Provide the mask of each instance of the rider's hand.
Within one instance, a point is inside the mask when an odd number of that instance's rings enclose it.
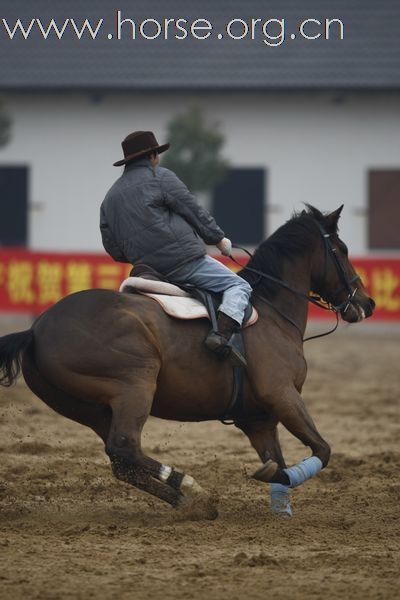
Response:
[[[229,238],[223,238],[216,246],[220,251],[222,255],[226,256],[230,256],[232,252],[232,244]]]

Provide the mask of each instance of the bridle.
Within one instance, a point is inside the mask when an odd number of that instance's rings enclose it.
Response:
[[[338,326],[340,312],[345,313],[354,302],[354,297],[359,287],[351,287],[361,277],[356,274],[349,279],[343,265],[331,240],[331,234],[327,233],[323,227],[319,222],[315,222],[321,235],[324,245],[325,256],[324,259],[324,269],[323,284],[326,282],[327,274],[328,259],[331,258],[340,278],[341,285],[332,295],[332,301],[319,295],[312,294],[307,294],[291,286],[282,280],[251,267],[243,266],[231,256],[229,257],[243,269],[258,275],[260,277],[253,287],[255,288],[260,282],[262,278],[268,279],[281,287],[290,291],[294,294],[323,309],[328,310],[334,313],[336,317],[336,323],[333,329],[321,334],[308,337],[302,340],[303,342],[325,336],[334,332]],[[301,329],[294,320],[287,315],[272,302],[259,294],[256,294],[258,299],[272,307],[277,313],[290,323],[302,334]],[[347,290],[347,296],[343,302],[337,304],[333,301],[343,290]],[[233,247],[244,251],[251,259],[253,256],[249,251],[233,243]]]
[[[350,279],[348,278],[342,262],[339,257],[336,250],[331,241],[331,234],[325,232],[325,231],[321,224],[316,222],[324,242],[325,252],[324,282],[326,281],[327,263],[328,257],[331,257],[338,273],[342,284],[333,294],[333,300],[344,290],[346,290],[348,294],[346,299],[341,303],[337,305],[332,301],[328,301],[331,310],[337,313],[343,312],[345,313],[353,302],[354,297],[358,289],[356,286],[353,290],[351,285],[361,278],[357,273]]]

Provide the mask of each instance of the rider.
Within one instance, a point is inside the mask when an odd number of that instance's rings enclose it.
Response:
[[[230,337],[240,328],[252,289],[249,284],[218,261],[207,255],[205,244],[215,244],[222,254],[228,257],[231,253],[232,244],[210,214],[198,204],[183,182],[171,171],[159,166],[159,154],[169,149],[169,144],[159,145],[153,133],[149,131],[137,131],[128,135],[122,142],[124,158],[116,162],[114,166],[126,165],[124,171],[108,192],[101,206],[100,215],[100,228],[104,247],[115,261],[146,264],[163,274],[173,283],[189,283],[211,292],[224,292],[218,314],[218,331],[211,330],[205,340],[205,346],[222,357],[229,356],[231,363],[237,366],[246,366],[245,359],[238,350],[229,344]]]

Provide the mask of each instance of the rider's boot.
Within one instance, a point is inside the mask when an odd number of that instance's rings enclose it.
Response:
[[[244,367],[248,366],[246,360],[238,350],[232,346],[231,339],[235,332],[239,331],[240,325],[233,319],[219,311],[217,325],[218,323],[218,331],[211,330],[205,340],[206,347],[219,356],[223,358],[229,358],[229,360],[233,366]]]

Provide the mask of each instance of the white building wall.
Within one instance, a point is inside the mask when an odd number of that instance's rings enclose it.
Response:
[[[259,94],[204,94],[198,95],[172,94],[107,94],[95,97],[84,94],[5,94],[6,107],[14,122],[12,142],[0,151],[0,165],[28,165],[31,175],[30,246],[35,249],[44,249],[97,251],[102,249],[98,227],[99,206],[106,192],[121,171],[111,164],[122,156],[120,142],[126,134],[137,129],[153,129],[160,143],[165,141],[166,125],[171,118],[195,104],[203,109],[209,121],[218,123],[226,138],[225,154],[233,167],[265,167],[268,172],[266,196],[268,234],[286,220],[294,209],[300,209],[303,202],[308,202],[323,210],[332,210],[345,203],[340,232],[354,254],[364,254],[367,249],[367,173],[370,168],[400,168],[400,102],[398,96],[345,96],[336,99],[332,94],[297,95]]]

